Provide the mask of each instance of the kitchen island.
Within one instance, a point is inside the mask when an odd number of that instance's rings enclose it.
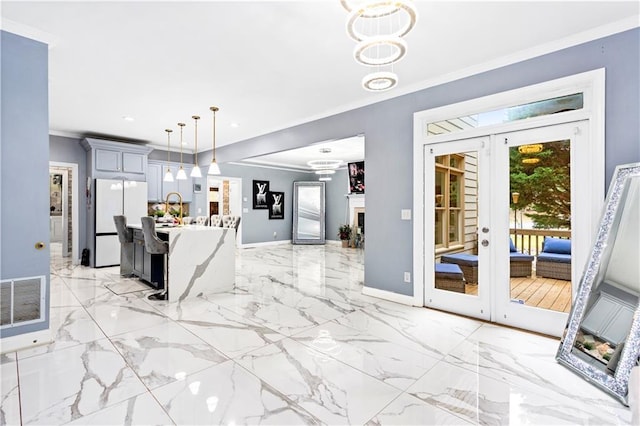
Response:
[[[169,242],[168,301],[173,302],[180,301],[200,295],[230,290],[234,288],[235,278],[235,229],[193,225],[169,227],[156,226],[156,232],[159,238]],[[144,250],[144,261],[133,263],[145,265],[147,270],[152,271],[147,275],[139,273],[139,268],[134,267],[134,273],[158,288],[164,288],[163,276],[157,272],[163,270],[164,260],[164,255],[151,255]],[[140,241],[143,231],[139,225],[131,225],[134,235],[135,253],[140,254],[144,246]]]

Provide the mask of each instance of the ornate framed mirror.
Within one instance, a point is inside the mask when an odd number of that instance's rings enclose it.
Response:
[[[631,369],[637,364],[640,353],[640,310],[638,302],[640,295],[640,163],[617,166],[609,190],[595,243],[580,283],[567,326],[556,357],[558,361],[597,386],[610,393],[627,406],[628,385]]]
[[[325,182],[294,182],[293,201],[293,217],[292,244],[325,244]]]

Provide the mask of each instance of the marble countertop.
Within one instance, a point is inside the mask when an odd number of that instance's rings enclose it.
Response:
[[[221,231],[225,228],[217,227],[213,227],[202,225],[166,225],[156,224],[156,233],[163,233],[167,234],[182,231],[186,231],[191,232],[195,231],[206,232],[212,232]],[[137,224],[131,224],[127,227],[134,229],[142,229],[141,225]]]

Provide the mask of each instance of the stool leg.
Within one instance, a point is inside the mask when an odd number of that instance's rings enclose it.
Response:
[[[169,273],[169,260],[168,253],[165,253],[163,257],[164,262],[163,275],[164,287],[162,291],[157,293],[152,294],[148,296],[148,300],[168,300]]]

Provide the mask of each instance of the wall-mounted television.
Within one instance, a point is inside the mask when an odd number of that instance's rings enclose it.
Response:
[[[349,187],[349,192],[353,194],[364,194],[365,190],[365,170],[364,161],[357,162],[349,162],[348,165]]]

